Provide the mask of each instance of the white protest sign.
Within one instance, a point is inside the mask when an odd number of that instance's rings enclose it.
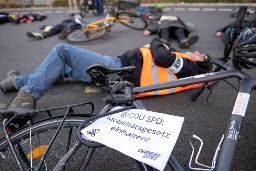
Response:
[[[117,150],[137,160],[147,164],[159,170],[164,170],[165,166],[178,138],[184,119],[183,117],[179,117],[166,114],[137,109],[132,109],[127,111],[122,112],[99,119],[89,126],[85,128],[81,131],[86,139],[101,143],[109,147]]]

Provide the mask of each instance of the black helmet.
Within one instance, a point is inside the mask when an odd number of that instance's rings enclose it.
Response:
[[[240,66],[238,67],[249,69],[256,67],[256,28],[247,28],[241,31],[241,32],[234,43],[234,48],[233,57],[234,63],[238,64]]]

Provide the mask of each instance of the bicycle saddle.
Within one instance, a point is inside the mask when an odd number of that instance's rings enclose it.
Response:
[[[124,76],[131,75],[134,73],[135,73],[136,68],[135,66],[131,66],[119,68],[109,68],[101,64],[94,64],[87,68],[86,72],[90,75],[91,79],[91,83],[97,86],[103,86],[107,85],[110,80],[114,81],[118,79],[120,79]]]

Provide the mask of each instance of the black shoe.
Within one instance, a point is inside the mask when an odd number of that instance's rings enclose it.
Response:
[[[43,39],[43,35],[40,33],[31,32],[27,32],[27,36],[30,38],[40,40],[38,39]]]
[[[179,47],[182,48],[187,48],[191,45],[195,44],[199,39],[199,36],[195,35],[192,36],[188,38],[182,39],[180,42],[180,43]]]

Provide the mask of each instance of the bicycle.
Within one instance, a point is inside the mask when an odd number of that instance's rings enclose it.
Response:
[[[192,167],[192,161],[194,154],[194,147],[191,141],[192,152],[189,164],[190,169],[195,170],[208,170],[225,171],[229,170],[239,136],[242,122],[245,116],[247,106],[249,102],[251,90],[256,88],[256,79],[241,71],[242,68],[246,68],[251,65],[254,67],[256,66],[255,60],[249,60],[243,61],[247,58],[256,58],[255,53],[255,48],[246,47],[240,49],[238,48],[234,50],[234,55],[235,53],[237,58],[233,57],[233,66],[226,63],[234,43],[236,39],[241,32],[241,23],[244,18],[247,7],[242,6],[239,11],[234,32],[230,35],[230,39],[225,49],[223,59],[211,58],[211,62],[217,66],[215,72],[184,78],[176,81],[163,83],[155,85],[133,88],[129,82],[122,80],[122,76],[131,74],[135,67],[130,67],[115,69],[107,68],[101,65],[93,65],[87,69],[88,74],[92,77],[92,83],[97,86],[102,86],[107,85],[112,86],[112,94],[105,98],[106,105],[103,109],[100,114],[84,121],[79,127],[78,131],[78,135],[80,142],[78,142],[79,146],[83,144],[91,148],[91,153],[97,148],[102,146],[102,144],[85,140],[82,136],[81,130],[89,125],[94,121],[102,117],[104,117],[133,108],[145,109],[141,104],[134,101],[133,96],[135,94],[167,89],[194,84],[205,82],[207,86],[209,81],[215,81],[214,83],[216,86],[216,81],[235,77],[239,79],[241,83],[230,121],[226,132],[222,137],[215,151],[211,166],[206,165],[199,162],[198,159],[203,146],[203,141],[198,136],[194,135],[192,137],[200,142],[200,146],[194,162],[200,167]],[[168,161],[168,163],[173,170],[184,170],[181,164],[171,155]],[[70,150],[56,166],[54,170],[57,170],[61,168],[61,164],[66,162],[70,156],[72,156],[74,152]],[[138,166],[139,170],[153,170],[155,169],[138,161]],[[123,105],[128,106],[118,110],[109,112],[108,112],[112,105]],[[194,100],[201,94],[202,90],[201,88],[196,94]],[[85,162],[86,166],[89,162],[92,154],[91,154]],[[247,54],[250,51],[252,54],[254,51],[254,57]],[[119,77],[119,79],[112,79],[116,77],[116,73]],[[238,47],[237,42],[234,46]]]
[[[137,30],[142,30],[146,28],[147,27],[147,23],[144,18],[136,14],[136,13],[124,11],[119,11],[113,16],[115,17],[111,17],[108,13],[105,19],[103,19],[87,24],[84,29],[79,29],[68,35],[67,40],[70,42],[84,42],[94,40],[102,36],[107,32],[105,31],[111,31],[111,27],[113,27],[116,21],[130,28]]]
[[[90,9],[94,15],[97,15],[98,13],[96,9],[96,5],[94,0],[83,0],[81,4],[80,2],[80,14],[83,18],[86,14],[87,13],[89,13]]]
[[[256,85],[256,79],[241,71],[242,61],[233,60],[234,66],[230,65],[218,58],[211,58],[211,62],[224,71],[214,72],[186,78],[175,81],[163,83],[156,85],[141,87],[137,87],[133,88],[132,84],[123,80],[123,76],[131,75],[135,71],[135,67],[127,67],[114,69],[110,69],[100,65],[94,65],[88,68],[87,72],[92,78],[92,83],[97,86],[109,85],[113,92],[105,98],[106,105],[100,113],[100,115],[91,116],[89,119],[83,121],[83,122],[79,127],[77,132],[79,140],[75,144],[57,164],[54,170],[58,170],[66,165],[65,164],[74,154],[83,143],[90,148],[88,154],[85,159],[81,170],[87,167],[94,152],[96,147],[101,147],[104,145],[94,142],[88,141],[82,138],[81,129],[90,124],[95,120],[119,112],[134,108],[144,109],[144,106],[140,102],[133,99],[133,94],[138,94],[140,93],[166,89],[182,86],[205,82],[220,80],[235,77],[241,80],[241,84],[235,105],[234,104],[234,109],[241,109],[240,105],[244,106],[242,111],[233,110],[230,123],[227,128],[227,132],[222,137],[216,150],[212,164],[212,166],[207,166],[198,162],[198,157],[202,148],[202,140],[196,136],[192,136],[201,142],[196,159],[197,164],[205,168],[195,168],[191,165],[194,152],[194,148],[191,143],[192,151],[191,158],[189,163],[190,169],[205,170],[211,170],[224,171],[229,169],[235,149],[241,128],[241,126],[249,99],[248,95],[250,95],[252,89],[255,89]],[[10,146],[14,156],[17,156],[13,147],[12,143],[16,143],[20,137],[17,137],[11,134],[9,135],[6,131],[6,139],[2,139],[0,142],[0,148]],[[168,165],[174,170],[184,170],[181,164],[171,155],[168,161]],[[235,31],[231,38],[234,39],[234,35],[238,34],[243,17],[245,8],[244,8],[239,12],[240,14],[237,20],[237,26]],[[135,161],[139,170],[153,170],[155,169],[141,162]],[[116,105],[122,105],[127,106],[122,109],[110,112],[106,112]],[[72,111],[69,107],[68,110],[61,122],[61,123],[65,124],[66,115]],[[229,55],[232,46],[228,44],[226,54]],[[31,130],[28,126],[27,134],[33,135]],[[10,121],[4,121],[5,129]],[[241,100],[241,96],[245,95],[245,100]],[[252,61],[250,64],[256,66],[256,63]],[[14,157],[17,159],[17,163],[20,164],[18,157]],[[62,127],[59,124],[58,130]],[[19,130],[21,133],[23,129]]]

